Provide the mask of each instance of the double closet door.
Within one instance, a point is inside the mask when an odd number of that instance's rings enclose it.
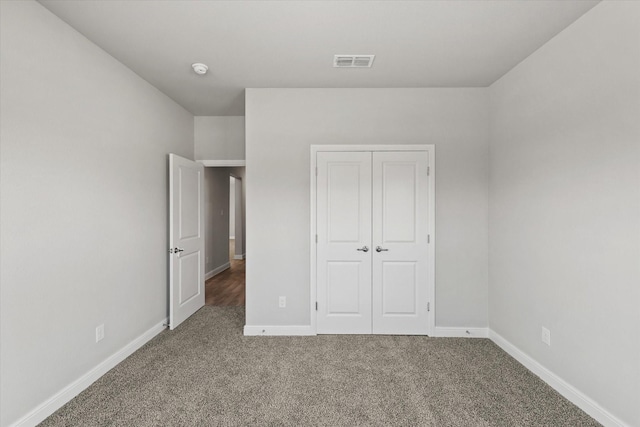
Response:
[[[429,160],[427,151],[375,151],[371,152],[318,152],[316,157],[317,173],[316,205],[317,255],[317,332],[323,334],[400,334],[423,335],[429,333],[429,223]]]

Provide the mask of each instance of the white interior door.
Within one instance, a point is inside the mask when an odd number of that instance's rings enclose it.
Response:
[[[204,284],[204,224],[203,187],[204,169],[203,165],[170,153],[169,157],[170,169],[169,209],[170,255],[170,302],[169,306],[170,316],[169,327],[173,329],[202,307],[205,303]]]
[[[430,226],[434,210],[430,203],[433,198],[429,172],[429,151],[366,151],[356,152],[334,151],[318,151],[316,156],[316,327],[319,334],[398,334],[425,335],[431,332],[429,307],[433,283],[433,252],[430,247]]]
[[[317,154],[317,312],[317,332],[328,334],[368,334],[372,332],[371,313],[371,169],[371,152],[322,152]]]
[[[372,289],[373,313],[373,334],[404,334],[417,335],[429,333],[428,303],[429,299],[428,248],[429,201],[428,170],[429,160],[427,151],[411,152],[373,152],[373,284]]]

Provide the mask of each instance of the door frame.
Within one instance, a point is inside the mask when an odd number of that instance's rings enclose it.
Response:
[[[195,160],[196,163],[202,164],[206,171],[207,168],[231,168],[244,167],[246,172],[246,160]],[[233,172],[229,172],[229,176],[233,177],[241,182],[240,192],[241,194],[241,199],[240,203],[242,207],[240,217],[241,221],[240,226],[242,232],[242,236],[246,236],[246,192],[244,186],[246,177],[236,176],[239,175]],[[229,264],[224,264],[212,270],[207,271],[207,267],[205,267],[205,282],[221,272],[230,268]],[[242,254],[236,257],[234,252],[234,259],[238,260],[242,260],[246,259],[246,244],[242,244]],[[206,221],[212,213],[207,211],[205,214],[205,249],[208,241],[206,237]]]
[[[372,152],[395,151],[428,151],[429,158],[428,171],[429,175],[428,186],[429,195],[428,200],[428,232],[430,239],[427,263],[429,269],[428,280],[428,291],[430,307],[428,316],[429,320],[428,336],[435,336],[436,295],[435,290],[435,248],[436,244],[435,221],[435,175],[436,171],[435,164],[435,144],[418,144],[414,145],[310,145],[310,152],[310,241],[310,301],[309,301],[311,332],[317,336],[317,312],[316,308],[317,296],[317,247],[316,243],[317,225],[317,218],[316,214],[317,206],[317,152],[354,152],[363,151]]]

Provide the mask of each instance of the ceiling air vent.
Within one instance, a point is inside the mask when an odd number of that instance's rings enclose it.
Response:
[[[376,55],[334,55],[334,67],[341,68],[370,68]]]

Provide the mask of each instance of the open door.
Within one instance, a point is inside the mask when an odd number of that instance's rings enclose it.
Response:
[[[204,219],[203,190],[204,166],[200,164],[173,154],[169,154],[170,185],[169,194],[169,222],[170,244],[169,252],[170,277],[169,326],[172,330],[198,310],[205,304],[204,281]]]

